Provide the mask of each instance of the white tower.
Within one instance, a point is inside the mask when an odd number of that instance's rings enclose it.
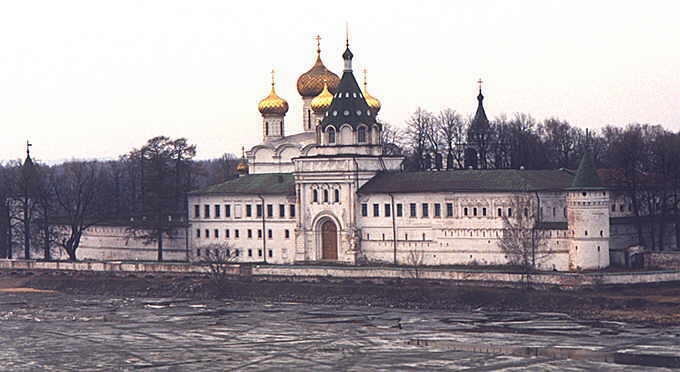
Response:
[[[609,191],[603,187],[600,179],[594,167],[590,152],[585,152],[571,186],[567,190],[567,206],[568,228],[571,235],[571,241],[569,249],[569,261],[570,271],[607,268],[610,264],[609,249],[610,224],[609,219]]]

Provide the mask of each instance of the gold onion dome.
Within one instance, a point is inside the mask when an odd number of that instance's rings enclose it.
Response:
[[[381,107],[381,105],[380,101],[376,98],[370,95],[367,90],[367,70],[364,70],[364,86],[363,91],[362,93],[364,97],[366,102],[370,108],[374,110],[376,114],[380,111]]]
[[[315,114],[321,114],[325,113],[330,106],[333,100],[333,96],[328,89],[328,85],[324,84],[322,92],[314,98],[311,102],[311,107]]]
[[[274,71],[272,69],[272,86],[270,94],[259,102],[258,107],[259,112],[264,115],[270,114],[271,115],[285,115],[289,108],[287,101],[277,95],[275,91],[274,75]]]
[[[236,168],[236,171],[240,174],[247,174],[249,171],[249,167],[247,163],[247,161],[245,157],[245,152],[243,146],[242,149],[242,157]]]
[[[317,58],[315,63],[311,69],[304,73],[298,78],[297,85],[297,90],[302,97],[309,98],[318,96],[322,91],[326,83],[327,87],[331,94],[335,93],[340,80],[338,76],[326,68],[321,59],[320,55],[319,36],[317,36]]]

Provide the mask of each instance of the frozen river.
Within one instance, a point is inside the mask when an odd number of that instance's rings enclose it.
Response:
[[[179,299],[135,298],[115,298],[67,295],[55,293],[11,293],[0,293],[0,366],[2,370],[165,370],[169,371],[280,370],[455,370],[485,371],[490,370],[649,370],[651,365],[671,366],[680,358],[680,328],[657,329],[614,322],[578,322],[563,314],[423,312],[370,307],[324,306],[293,303],[262,304]]]

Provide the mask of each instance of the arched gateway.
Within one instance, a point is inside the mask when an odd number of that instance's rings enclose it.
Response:
[[[331,220],[327,220],[322,223],[321,230],[322,260],[338,260],[337,241],[337,227],[335,223]]]

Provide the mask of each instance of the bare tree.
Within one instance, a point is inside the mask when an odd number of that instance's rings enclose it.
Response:
[[[102,164],[95,161],[70,161],[55,169],[50,179],[50,187],[53,192],[54,199],[57,203],[60,220],[55,221],[62,229],[63,236],[59,237],[56,243],[65,250],[68,255],[68,259],[73,261],[77,260],[77,251],[83,233],[90,227],[105,220],[106,208],[101,202],[101,195],[107,191],[105,187],[105,178]]]
[[[548,244],[547,231],[539,229],[539,216],[537,203],[533,203],[533,199],[527,192],[513,196],[509,212],[503,216],[504,231],[498,245],[506,256],[510,264],[521,267],[526,285],[529,286],[530,280],[530,275],[536,268],[550,259],[554,253]]]
[[[131,218],[127,230],[130,237],[143,240],[146,244],[157,243],[157,261],[163,261],[163,245],[165,237],[171,237],[184,227],[187,204],[185,198],[185,194],[191,186],[190,169],[190,163],[196,152],[196,146],[187,144],[186,140],[182,138],[174,140],[164,136],[160,136],[150,139],[142,148],[131,151],[128,157],[140,163],[140,168],[142,207],[138,216]]]
[[[231,245],[227,243],[211,243],[200,248],[204,253],[202,262],[208,265],[210,271],[209,275],[212,282],[220,290],[225,288],[229,277],[232,275],[231,268],[234,263],[238,261],[238,259]]]
[[[436,129],[437,135],[441,140],[445,147],[447,158],[447,163],[446,168],[451,169],[455,161],[458,169],[464,167],[463,160],[463,156],[462,145],[465,141],[467,132],[466,123],[456,111],[449,108],[447,108],[439,112],[436,122]]]

